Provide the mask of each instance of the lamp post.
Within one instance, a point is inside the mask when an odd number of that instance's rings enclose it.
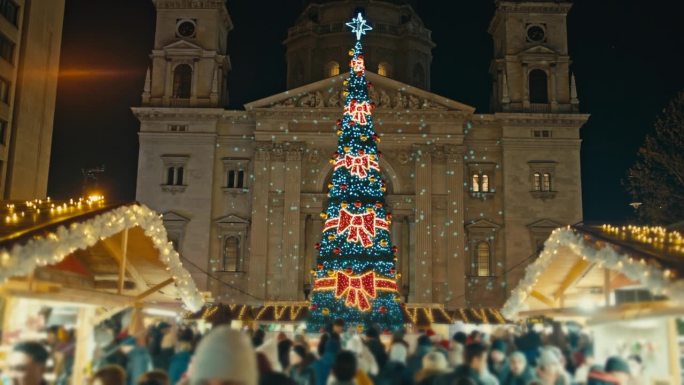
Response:
[[[310,283],[305,283],[303,286],[303,291],[305,298],[306,301],[308,301],[309,293],[310,295],[312,287]]]
[[[402,295],[404,296],[405,302],[406,303],[408,303],[409,299],[409,297],[410,289],[408,284],[404,284],[402,287]]]

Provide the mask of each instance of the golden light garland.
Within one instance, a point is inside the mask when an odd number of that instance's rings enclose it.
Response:
[[[684,238],[679,231],[669,231],[665,228],[660,226],[638,226],[634,225],[616,226],[605,224],[600,227],[602,231],[622,240],[638,242],[652,247],[670,252],[684,254]]]

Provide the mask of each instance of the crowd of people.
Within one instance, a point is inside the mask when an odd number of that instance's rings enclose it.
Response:
[[[261,328],[251,332],[233,330],[228,326],[217,326],[202,338],[196,330],[185,328],[178,330],[163,321],[140,336],[123,336],[95,362],[90,381],[90,385],[575,385],[640,385],[642,368],[640,357],[610,357],[602,366],[594,362],[592,342],[586,335],[562,334],[558,325],[551,334],[541,334],[531,328],[523,333],[513,333],[509,327],[488,335],[477,331],[455,333],[449,340],[427,329],[409,344],[404,333],[396,332],[388,343],[381,341],[381,332],[373,328],[361,332],[354,328],[346,329],[343,320],[335,320],[316,343],[300,333],[290,337],[284,333],[269,337]],[[8,379],[15,385],[43,385],[50,354],[44,343],[23,342],[16,345],[9,357]]]

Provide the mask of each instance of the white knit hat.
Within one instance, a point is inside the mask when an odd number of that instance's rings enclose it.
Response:
[[[405,364],[407,360],[408,353],[407,349],[404,344],[400,343],[395,343],[391,345],[389,352],[389,361],[393,361],[400,362]]]
[[[216,328],[206,335],[201,341],[194,356],[190,376],[190,384],[195,385],[204,380],[217,379],[230,381],[246,385],[257,385],[258,379],[255,351],[246,335],[230,328],[229,326],[225,325]]]

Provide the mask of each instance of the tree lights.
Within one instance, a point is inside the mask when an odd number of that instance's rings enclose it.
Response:
[[[321,216],[325,221],[321,242],[315,246],[319,252],[316,269],[312,271],[314,282],[308,327],[309,331],[318,331],[329,321],[335,318],[341,318],[353,325],[364,327],[376,324],[383,329],[398,329],[404,321],[397,290],[396,248],[392,247],[389,229],[391,222],[391,214],[387,212],[384,204],[386,185],[380,174],[378,143],[379,138],[374,129],[372,114],[375,106],[369,97],[362,46],[360,39],[370,28],[360,13],[348,25],[356,35],[357,40],[354,49],[349,52],[351,58],[343,117],[337,123],[338,147],[331,159],[334,169],[328,195],[329,199],[328,206]]]

